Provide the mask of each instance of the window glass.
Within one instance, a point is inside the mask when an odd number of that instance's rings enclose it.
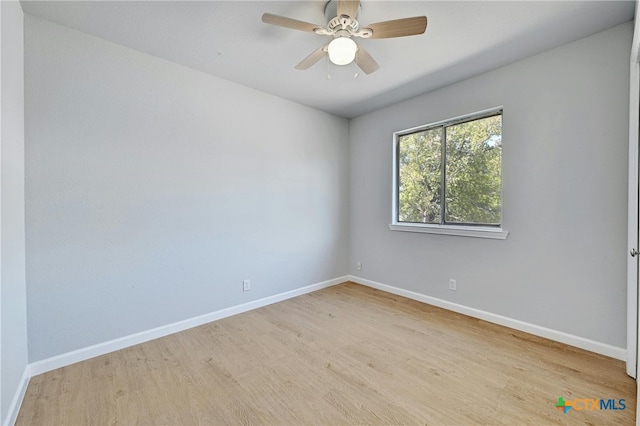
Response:
[[[501,216],[501,151],[502,143],[501,130],[502,124],[500,115],[496,115],[446,127],[446,144],[445,223],[480,224],[500,225]]]
[[[398,221],[403,222],[434,223],[440,223],[442,186],[442,128],[435,128],[407,135],[401,137],[398,144],[399,174],[399,202]]]

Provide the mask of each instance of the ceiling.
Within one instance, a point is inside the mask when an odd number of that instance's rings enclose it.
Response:
[[[331,38],[261,23],[261,14],[268,12],[325,26],[324,1],[126,1],[21,1],[24,12],[206,73],[322,110],[350,118],[478,74],[632,20],[634,13],[633,1],[453,1],[399,1],[363,0],[358,20],[361,25],[406,17],[426,15],[429,23],[425,34],[401,38],[356,40],[380,63],[380,69],[369,75],[359,72],[355,64],[340,67],[322,60],[304,72],[293,67],[310,53],[328,42]]]

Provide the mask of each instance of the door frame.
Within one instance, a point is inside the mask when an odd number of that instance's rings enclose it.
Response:
[[[639,302],[638,285],[638,256],[630,256],[631,249],[640,250],[638,229],[639,213],[639,172],[638,168],[639,158],[640,99],[640,33],[639,4],[636,0],[636,5],[633,40],[630,55],[630,87],[629,110],[629,127],[628,212],[627,274],[627,354],[626,371],[629,376],[636,378],[638,362],[638,308]]]
[[[638,330],[638,258],[630,255],[631,250],[638,250],[638,177],[638,119],[640,99],[640,63],[631,63],[630,106],[629,151],[629,180],[628,213],[627,274],[627,356],[626,373],[636,379],[638,358],[637,350]]]

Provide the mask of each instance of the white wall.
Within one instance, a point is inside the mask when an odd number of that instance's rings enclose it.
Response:
[[[27,15],[25,23],[26,176],[29,357],[31,362],[347,274],[348,175],[348,121],[35,18]],[[242,279],[252,279],[252,291],[242,292]]]
[[[371,113],[352,120],[350,131],[350,273],[367,279],[622,348],[626,348],[626,251],[629,58],[633,27],[631,22],[456,84]],[[501,105],[504,106],[503,135],[504,227],[511,233],[505,241],[391,231],[392,132]],[[457,278],[457,292],[448,291],[448,278]],[[355,261],[363,261],[363,271],[355,271]]]
[[[1,238],[0,259],[0,418],[1,424],[11,423],[17,412],[26,383],[27,355],[27,327],[26,314],[24,188],[24,114],[23,33],[23,14],[20,4],[16,1],[1,1],[0,6],[0,33],[1,47],[0,88],[1,96],[0,119],[1,134],[0,199],[0,234]]]

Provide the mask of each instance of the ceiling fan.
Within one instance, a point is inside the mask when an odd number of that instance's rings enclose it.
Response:
[[[352,37],[368,38],[375,39],[400,37],[423,34],[426,30],[427,22],[426,16],[421,16],[392,20],[371,24],[361,28],[356,18],[360,8],[360,0],[330,0],[325,7],[325,13],[329,21],[326,27],[290,18],[268,13],[263,14],[262,19],[264,23],[322,35],[329,35],[334,37],[332,41],[326,45],[317,49],[294,67],[300,70],[306,70],[328,54],[330,61],[337,65],[347,65],[354,61],[367,75],[379,69],[378,64],[366,50],[356,44]],[[330,20],[335,9],[336,16]]]

